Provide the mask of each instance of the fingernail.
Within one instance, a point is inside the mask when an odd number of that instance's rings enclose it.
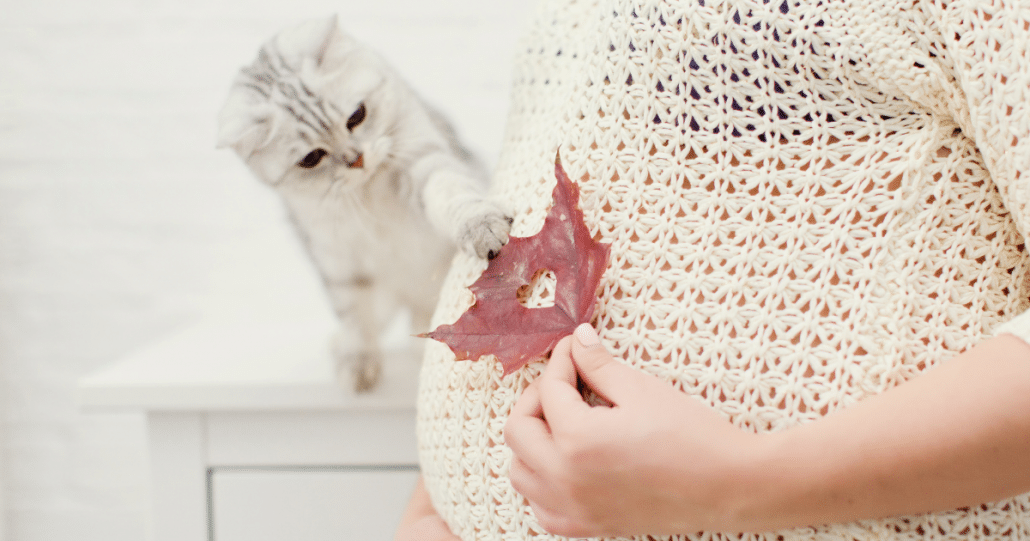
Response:
[[[576,328],[573,334],[582,346],[589,347],[599,344],[599,338],[591,325],[587,323],[583,323]]]

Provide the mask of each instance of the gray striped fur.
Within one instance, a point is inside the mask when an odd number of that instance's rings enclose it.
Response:
[[[319,273],[342,325],[333,342],[342,378],[358,390],[371,389],[379,377],[382,354],[376,340],[383,326],[399,308],[410,309],[418,332],[426,329],[439,286],[456,246],[480,258],[496,252],[506,242],[510,220],[488,196],[486,175],[443,116],[431,109],[376,55],[341,31],[333,18],[306,22],[281,32],[262,46],[255,60],[238,73],[219,118],[219,145],[234,149],[258,177],[279,193]],[[364,119],[348,128],[348,119],[359,118],[364,110]]]

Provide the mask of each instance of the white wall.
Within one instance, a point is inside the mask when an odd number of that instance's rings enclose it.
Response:
[[[527,19],[528,2],[380,0],[362,2],[205,0],[0,0],[0,510],[0,541],[134,541],[144,538],[145,480],[142,417],[134,414],[81,413],[73,392],[77,379],[214,308],[290,302],[291,288],[308,292],[312,279],[303,260],[276,261],[293,254],[276,200],[252,179],[234,155],[213,149],[216,114],[235,69],[251,60],[261,42],[290,21],[337,12],[349,31],[381,51],[426,97],[450,115],[468,142],[491,164],[495,163],[505,120],[511,55],[520,29]],[[259,301],[270,290],[280,291],[273,301]]]

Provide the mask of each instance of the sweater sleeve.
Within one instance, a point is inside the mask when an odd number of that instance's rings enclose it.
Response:
[[[1030,238],[1030,3],[1016,0],[962,0],[948,3],[938,0],[940,19],[940,33],[944,40],[969,112],[968,127],[992,177],[1024,238]]]
[[[939,30],[947,49],[968,113],[966,128],[974,140],[995,183],[1025,242],[1030,236],[1030,3],[1016,0],[962,0],[948,3],[938,0],[932,3],[939,17]],[[993,334],[1011,333],[1030,344],[1030,310],[995,328]]]
[[[827,12],[832,25],[839,29],[841,64],[846,74],[851,71],[888,95],[903,95],[933,113],[950,118],[974,141],[1023,238],[1030,238],[1030,170],[1030,139],[1030,2],[1023,0],[843,0],[840,6]]]

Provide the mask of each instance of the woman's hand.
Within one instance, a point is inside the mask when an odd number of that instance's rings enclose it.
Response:
[[[437,513],[432,505],[422,479],[420,475],[409,505],[406,509],[393,541],[462,541],[453,534],[443,520]]]
[[[528,387],[515,406],[505,428],[505,440],[515,453],[509,475],[514,488],[527,498],[541,526],[553,533],[570,537],[678,533],[721,528],[734,500],[732,491],[741,486],[749,452],[759,437],[734,427],[712,409],[658,379],[617,362],[606,351],[589,325],[583,325],[557,345],[543,375]],[[612,405],[590,407],[577,389],[577,373],[590,388]]]
[[[905,383],[811,422],[761,436],[736,429],[710,408],[658,380],[615,361],[599,343],[591,328],[583,326],[557,346],[543,375],[529,386],[513,409],[504,434],[514,453],[510,474],[512,485],[527,498],[541,525],[550,532],[573,537],[646,534],[656,535],[702,531],[762,531],[945,510],[991,502],[1030,491],[1030,366],[1030,345],[1008,334],[992,338]],[[577,391],[577,375],[613,406],[590,408]]]

